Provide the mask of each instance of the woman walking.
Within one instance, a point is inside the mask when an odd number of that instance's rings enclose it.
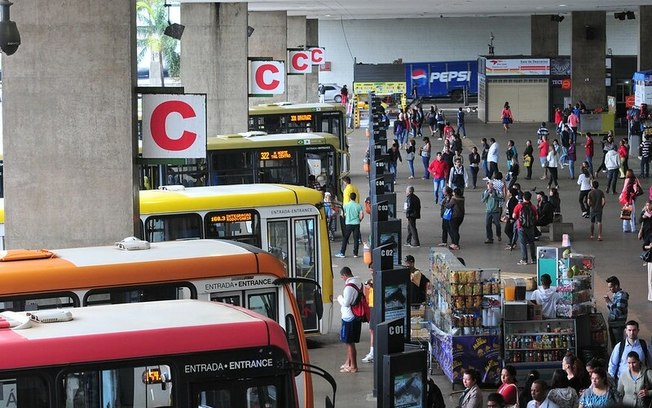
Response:
[[[408,142],[408,146],[406,150],[406,158],[408,165],[410,175],[407,179],[414,179],[414,161],[416,153],[416,148],[415,143],[416,143],[414,139],[410,139]]]
[[[460,234],[459,229],[464,219],[465,211],[465,204],[462,192],[458,187],[453,190],[453,196],[446,208],[452,208],[452,216],[450,222],[449,234],[452,242],[448,249],[455,250],[460,250]]]
[[[530,181],[532,177],[532,167],[534,158],[533,155],[533,148],[531,140],[526,140],[526,146],[523,152],[523,164],[526,169],[527,173],[525,179]]]
[[[607,386],[607,375],[604,368],[596,368],[591,375],[591,386],[584,391],[581,396],[579,402],[579,408],[605,408],[616,404],[616,396],[614,391]]]
[[[636,197],[643,194],[643,191],[639,180],[635,176],[632,169],[627,169],[626,175],[622,191],[619,198],[619,202],[623,207],[628,206],[631,212],[629,219],[623,219],[623,232],[637,232],[636,227],[636,208],[635,203]]]
[[[591,178],[588,162],[584,161],[578,178],[577,183],[580,186],[579,201],[581,211],[584,218],[589,218],[588,195],[592,187],[591,184],[592,179]]]
[[[477,177],[479,172],[479,168],[481,160],[481,157],[476,146],[472,146],[472,151],[469,155],[469,166],[472,177],[472,188],[476,190],[477,182]]]
[[[448,240],[450,225],[450,220],[444,216],[445,212],[448,207],[448,205],[452,199],[453,194],[453,190],[449,187],[445,187],[442,200],[441,199],[440,215],[442,219],[442,242],[437,246],[444,247],[448,246]]]
[[[423,179],[429,179],[429,173],[428,168],[430,160],[431,150],[431,146],[430,141],[428,137],[423,138],[424,145],[420,149],[420,154],[424,168],[424,172]]]
[[[627,361],[628,371],[623,375],[619,376],[617,388],[618,393],[622,398],[622,405],[626,407],[643,408],[648,408],[650,396],[652,396],[652,371],[643,367],[639,356],[636,351],[630,351],[627,355]]]
[[[559,154],[558,156],[559,148],[558,141],[555,139],[552,146],[549,151],[547,157],[547,166],[549,175],[548,188],[552,187],[554,185],[558,189],[558,176]]]
[[[504,129],[504,132],[507,133],[509,129],[510,124],[513,123],[513,117],[511,109],[508,102],[506,101],[503,108],[501,112],[501,118]]]
[[[481,141],[482,152],[481,155],[481,165],[483,170],[485,174],[485,178],[489,179],[489,170],[487,158],[488,156],[488,152],[490,147],[486,138],[482,138]]]
[[[569,169],[570,180],[574,180],[575,178],[575,173],[574,164],[577,158],[576,153],[575,144],[570,144],[567,149],[567,162]]]

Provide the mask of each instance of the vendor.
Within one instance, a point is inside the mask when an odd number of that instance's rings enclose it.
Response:
[[[418,269],[415,266],[415,258],[411,255],[407,255],[405,258],[405,265],[410,271],[411,288],[410,293],[410,304],[421,304],[425,302],[427,298],[427,293],[430,283],[429,279]]]
[[[552,319],[556,317],[556,306],[560,298],[559,295],[555,289],[550,288],[552,281],[549,274],[542,274],[540,280],[540,286],[532,293],[532,298],[537,304],[542,306],[542,314],[544,319]]]

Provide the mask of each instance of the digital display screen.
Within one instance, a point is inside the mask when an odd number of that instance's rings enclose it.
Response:
[[[422,408],[423,394],[424,391],[420,372],[415,372],[396,375],[393,380],[394,390],[394,407],[399,408]]]
[[[163,383],[163,377],[160,368],[149,368],[143,372],[142,379],[144,384],[156,384]]]
[[[262,161],[268,160],[291,159],[293,158],[292,152],[288,150],[278,150],[276,151],[261,151],[259,154],[259,160],[264,160]]]
[[[306,114],[302,114],[290,115],[290,120],[291,122],[306,121],[312,121],[312,114],[308,113]]]
[[[245,212],[241,211],[239,212],[232,212],[216,214],[211,216],[210,221],[212,223],[235,222],[244,222],[253,220],[253,212]]]

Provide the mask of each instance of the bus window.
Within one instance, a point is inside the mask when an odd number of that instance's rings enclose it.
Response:
[[[247,295],[247,308],[262,315],[266,316],[274,321],[278,321],[277,297],[275,292],[268,292],[264,293],[256,293]]]
[[[268,245],[268,251],[282,262],[286,270],[288,269],[288,258],[289,250],[288,246],[289,228],[286,220],[282,220],[280,221],[270,221],[267,223]]]
[[[251,151],[208,151],[211,165],[210,185],[249,184],[254,183],[254,162],[255,152]]]
[[[4,379],[0,379],[0,406],[5,407],[23,407],[46,408],[50,407],[47,381],[42,377],[38,375],[25,375],[19,377]]]
[[[191,407],[200,407],[223,408],[230,407],[253,408],[273,408],[285,406],[282,401],[277,400],[282,396],[281,384],[279,378],[283,379],[283,376],[275,377],[258,377],[254,379],[231,380],[229,384],[223,383],[208,382],[199,384],[193,384]]]
[[[298,185],[304,185],[305,183],[301,181],[300,174],[296,171],[298,164],[297,149],[287,149],[285,151],[290,158],[279,159],[281,158],[275,159],[263,154],[268,152],[261,152],[258,169],[258,175],[257,182],[262,183],[278,183]]]
[[[205,217],[205,238],[210,239],[226,239],[249,244],[261,248],[260,237],[260,216],[255,210],[235,210],[233,211],[219,211],[207,213]]]
[[[65,407],[118,407],[131,406],[135,407],[162,406],[174,406],[172,389],[173,381],[171,374],[170,367],[166,365],[155,365],[153,366],[141,366],[95,371],[91,370],[79,372],[68,373],[63,380],[63,395],[65,399]]]
[[[220,302],[230,304],[236,306],[243,306],[242,300],[240,294],[217,293],[210,293],[210,301]]]
[[[185,239],[198,239],[202,238],[201,230],[202,226],[201,216],[198,214],[182,214],[178,215],[164,215],[149,217],[145,223],[145,240],[152,242],[171,241]]]
[[[0,312],[5,311],[13,311],[17,312],[22,311],[31,311],[49,309],[71,307],[80,307],[80,302],[78,296],[70,292],[63,293],[52,293],[37,295],[33,295],[22,297],[13,297],[5,299],[0,299]]]
[[[139,287],[110,288],[90,290],[84,297],[83,306],[93,306],[105,304],[111,304],[134,303],[162,300],[168,300],[197,298],[196,290],[191,284],[180,283],[176,284],[162,284]]]

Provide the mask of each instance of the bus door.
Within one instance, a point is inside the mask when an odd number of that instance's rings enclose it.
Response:
[[[344,173],[350,173],[350,156],[348,146],[348,142],[343,121],[343,116],[341,112],[320,112],[317,116],[319,120],[316,121],[316,127],[315,131],[330,133],[337,136],[340,142],[341,158],[340,171]]]
[[[307,278],[319,282],[320,277],[317,270],[319,263],[317,256],[317,220],[315,216],[284,219],[270,219],[267,223],[267,239],[268,251],[280,259],[288,271],[288,276]],[[313,294],[316,289],[313,285],[306,283],[298,283],[293,285],[305,332],[319,332],[319,320]]]
[[[327,145],[323,146],[306,146],[304,156],[304,161],[306,164],[306,179],[302,185],[313,187],[307,184],[307,175],[314,175],[317,181],[330,192],[337,195],[338,191],[338,174],[335,164],[336,159],[334,150],[332,146]]]

